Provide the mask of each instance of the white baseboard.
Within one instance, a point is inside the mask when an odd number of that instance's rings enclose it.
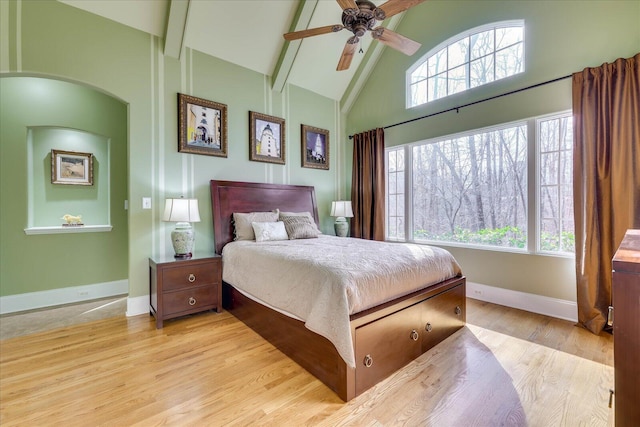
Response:
[[[466,282],[466,296],[475,299],[531,312],[545,315],[575,322],[577,322],[577,303],[573,301],[564,300],[543,296],[490,286],[472,282]]]
[[[126,316],[128,317],[135,316],[143,314],[148,314],[150,309],[149,294],[144,296],[134,297],[129,297],[127,300],[127,307]]]
[[[97,299],[119,295],[128,294],[129,290],[128,280],[115,281],[95,284],[78,286],[42,291],[11,295],[0,297],[0,314],[5,314],[42,308]]]

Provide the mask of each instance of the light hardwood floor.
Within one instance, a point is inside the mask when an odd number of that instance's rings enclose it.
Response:
[[[157,331],[151,317],[113,318],[0,341],[0,426],[92,426],[96,425],[255,426],[338,426],[613,426],[613,409],[608,408],[608,391],[613,385],[613,339],[606,333],[596,336],[565,321],[468,299],[467,324],[462,330],[359,397],[345,404],[329,389],[228,313],[211,312],[165,322],[165,328]]]

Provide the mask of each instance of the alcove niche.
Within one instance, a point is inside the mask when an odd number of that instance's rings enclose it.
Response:
[[[27,127],[28,201],[27,223],[26,234],[43,234],[111,231],[110,204],[110,176],[111,142],[109,138],[82,130],[49,126]],[[60,171],[60,166],[53,163],[57,160],[54,151],[60,153],[80,153],[87,156],[84,161],[92,163],[83,174],[91,183],[90,185],[75,183],[56,183],[56,171]],[[80,216],[83,225],[70,227],[65,225],[64,215]]]

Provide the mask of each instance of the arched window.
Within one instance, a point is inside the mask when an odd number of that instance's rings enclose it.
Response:
[[[406,75],[407,97],[407,108],[413,107],[520,73],[524,71],[524,20],[506,21],[480,26],[450,38],[433,49],[420,59],[408,70]]]

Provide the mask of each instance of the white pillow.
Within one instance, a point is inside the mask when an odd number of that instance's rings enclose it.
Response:
[[[234,240],[255,240],[255,235],[252,226],[252,222],[274,222],[278,221],[279,211],[277,210],[272,212],[261,212],[239,213],[233,213],[234,233]]]
[[[285,222],[279,221],[275,222],[252,222],[252,226],[255,234],[256,242],[268,241],[287,240],[289,239],[284,223]]]

